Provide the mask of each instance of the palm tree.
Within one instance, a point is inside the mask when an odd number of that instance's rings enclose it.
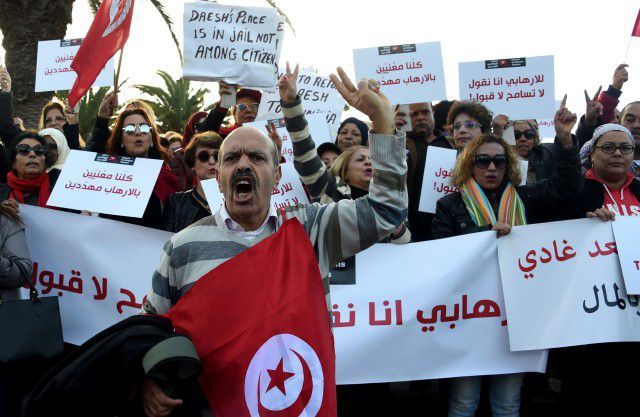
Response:
[[[200,88],[194,91],[192,90],[190,81],[182,79],[175,80],[167,73],[161,70],[156,73],[162,78],[164,84],[164,88],[148,85],[134,85],[138,90],[152,97],[152,100],[148,101],[155,113],[157,123],[162,131],[182,131],[188,120],[192,114],[201,110],[203,106],[205,94],[210,91],[205,88]]]

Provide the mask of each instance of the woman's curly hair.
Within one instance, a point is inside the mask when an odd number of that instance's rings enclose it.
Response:
[[[505,151],[507,159],[507,163],[504,181],[508,181],[515,186],[519,186],[521,179],[521,175],[519,165],[519,158],[515,151],[501,138],[492,134],[485,134],[470,142],[458,157],[452,175],[452,184],[458,187],[460,187],[473,177],[474,161],[480,147],[485,144],[492,143],[496,143],[502,146]]]

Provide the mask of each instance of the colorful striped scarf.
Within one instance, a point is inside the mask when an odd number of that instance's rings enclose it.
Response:
[[[461,187],[460,191],[467,210],[475,223],[479,226],[493,225],[499,221],[503,222],[511,226],[527,224],[524,204],[517,193],[515,187],[508,183],[501,197],[499,207],[498,218],[496,218],[494,211],[490,203],[483,190],[472,177]]]

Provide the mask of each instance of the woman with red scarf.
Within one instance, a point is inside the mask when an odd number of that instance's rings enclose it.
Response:
[[[11,170],[7,176],[7,184],[0,184],[0,199],[3,209],[17,217],[19,203],[37,206],[45,207],[51,192],[60,173],[58,169],[53,169],[47,174],[46,169],[46,140],[35,132],[27,132],[19,136],[14,147],[10,148],[10,162]]]

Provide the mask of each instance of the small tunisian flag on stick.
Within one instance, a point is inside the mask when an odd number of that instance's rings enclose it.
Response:
[[[631,35],[633,37],[640,37],[640,10],[639,10],[633,29]]]
[[[117,51],[123,47],[128,38],[133,12],[134,0],[103,0],[97,12],[92,24],[73,61],[71,67],[78,75],[69,95],[69,106],[74,107],[78,100],[86,93],[108,61]]]
[[[297,218],[286,222],[277,233],[220,265],[199,279],[167,314],[177,331],[191,338],[202,362],[204,371],[200,383],[216,417],[336,417],[335,356],[333,340],[321,278],[313,248],[305,231]]]

